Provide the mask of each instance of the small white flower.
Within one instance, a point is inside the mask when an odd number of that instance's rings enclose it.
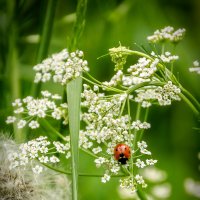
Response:
[[[60,160],[55,156],[51,156],[50,158],[50,162],[55,163],[59,162]]]
[[[25,120],[21,120],[17,123],[17,127],[20,129],[22,128],[26,125],[26,121]]]
[[[94,154],[97,154],[102,151],[102,149],[99,145],[97,148],[93,148],[92,150]]]
[[[145,162],[139,159],[137,159],[136,162],[136,166],[139,168],[143,168],[147,165],[144,163]]]
[[[7,125],[8,124],[13,123],[16,121],[16,117],[14,116],[8,116],[6,120]]]
[[[32,169],[35,174],[39,174],[43,171],[43,167],[38,165],[37,165],[33,168]]]
[[[41,163],[48,163],[49,159],[47,156],[42,156],[38,158]]]
[[[103,174],[105,175],[101,178],[101,182],[104,183],[108,182],[110,179],[110,175],[106,174]]]
[[[199,67],[199,60],[198,62],[197,60],[193,62],[194,67]]]
[[[16,99],[12,104],[13,107],[21,107],[22,105],[21,99]]]
[[[48,91],[46,89],[45,91],[41,91],[42,96],[47,97],[51,97],[52,94]]]
[[[146,162],[147,165],[153,165],[158,162],[156,161],[158,160],[148,159],[147,159]]]
[[[32,129],[34,129],[39,128],[39,123],[37,121],[33,120],[29,123],[29,127]]]
[[[23,112],[24,112],[24,108],[22,107],[20,107],[14,110],[15,115],[16,114],[19,114]]]
[[[144,184],[144,180],[143,177],[138,174],[135,176],[135,178],[138,184]]]
[[[145,149],[141,149],[140,151],[142,154],[151,155],[151,152]]]
[[[67,152],[66,157],[65,155],[66,159],[67,159],[71,157],[71,152],[69,152],[71,151]]]
[[[94,160],[94,162],[95,162],[97,167],[99,167],[106,162],[106,159],[104,157],[100,157]]]
[[[144,141],[140,141],[142,142],[137,142],[137,145],[139,149],[146,149],[147,147],[147,143]]]

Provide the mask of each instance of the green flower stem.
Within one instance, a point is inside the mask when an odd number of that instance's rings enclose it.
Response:
[[[195,105],[197,108],[199,112],[200,110],[200,104],[192,94],[187,90],[181,86],[180,87],[180,88],[183,94],[189,98],[190,100],[191,98],[191,100]]]
[[[127,99],[126,98],[122,104],[119,116],[120,118],[122,115],[125,107],[126,101]]]
[[[142,191],[144,190],[139,189],[138,188],[136,192],[137,194],[140,199],[141,200],[148,200],[144,192]]]
[[[152,86],[162,86],[166,83],[160,82],[145,82],[138,84],[131,87],[125,92],[128,94],[130,94],[138,89],[142,88],[143,87],[151,85]]]
[[[139,120],[140,118],[141,108],[141,104],[139,103],[138,102],[137,107],[136,113],[135,120]],[[134,132],[134,148],[133,149],[135,150],[137,146],[138,136],[138,134],[137,130],[134,130],[133,134]]]
[[[80,148],[81,150],[89,155],[90,155],[95,158],[97,158],[99,157],[86,149],[82,148]]]
[[[149,107],[147,108],[146,109],[144,117],[144,122],[146,122],[148,117],[149,111]],[[138,141],[142,141],[141,140],[143,136],[144,130],[143,128],[140,132],[138,139]]]
[[[42,25],[42,34],[41,32],[39,47],[36,60],[36,63],[40,63],[43,59],[47,57],[48,51],[48,50],[50,43],[52,32],[53,25],[56,8],[56,2],[58,2],[54,0],[51,0],[47,1],[45,6],[46,8],[47,6],[46,11],[44,18],[44,21]],[[37,84],[34,84],[32,91],[33,89],[33,92],[34,96],[36,97],[38,96],[42,86],[42,84],[41,82]]]
[[[99,84],[92,81],[82,76],[81,77],[81,78],[90,83],[94,85],[96,85],[102,88],[106,88],[107,90],[116,92],[117,93],[121,93],[125,91],[119,89],[108,86],[101,83]]]
[[[66,141],[66,138],[53,127],[46,119],[42,119],[41,118],[40,123],[42,126],[44,128],[48,130],[59,137],[60,138],[65,141]]]
[[[199,117],[200,113],[199,112],[196,108],[187,97],[183,96],[185,95],[181,93],[178,95],[182,98],[180,99],[183,99],[183,102],[184,100],[191,109],[196,116]]]
[[[128,124],[129,128],[128,126],[129,134],[129,141],[130,139],[129,143],[132,145],[131,140],[131,117],[130,104],[129,95],[127,95],[127,103],[128,115],[129,119],[127,120],[129,121]],[[131,155],[130,161],[131,159],[131,164],[130,169],[132,175],[134,171],[133,170],[133,158]],[[133,148],[132,147],[131,145],[132,150]]]
[[[85,72],[86,75],[90,78],[92,78],[90,79],[101,85],[102,83],[96,79],[90,74],[87,72]]]
[[[42,165],[54,171],[59,173],[68,175],[72,175],[72,173],[64,170],[59,169],[50,165],[45,163],[41,163]],[[79,173],[78,176],[87,177],[101,177],[105,174],[93,174],[83,173]],[[116,178],[121,177],[125,177],[128,175],[124,174],[120,174],[116,175],[111,175],[111,177]]]

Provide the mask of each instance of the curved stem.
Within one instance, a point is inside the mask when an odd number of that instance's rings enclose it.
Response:
[[[195,104],[199,111],[200,111],[200,104],[197,100],[189,91],[184,88],[185,87],[180,86],[180,88],[184,95],[191,99],[191,101]]]
[[[180,84],[173,73],[169,70],[163,65],[160,63],[157,65],[161,68],[161,72],[163,71],[166,75],[168,79],[172,81],[174,84],[178,85],[183,92],[185,94],[180,94],[181,98],[185,101],[192,110],[196,116],[199,116],[200,110],[200,104],[186,89],[180,85]],[[153,61],[154,59],[148,55],[147,54],[136,51],[128,50],[127,52],[130,54],[132,54],[145,57]],[[135,88],[133,88],[129,91],[135,90]],[[137,88],[137,84],[135,87]],[[193,104],[194,102],[195,106]]]
[[[199,113],[200,114],[198,110],[196,108],[186,96],[185,98],[185,95],[181,93],[178,95],[182,98],[180,99],[183,99],[191,109],[196,116],[199,117]]]
[[[43,163],[41,163],[42,165],[54,171],[59,173],[68,175],[72,175],[72,173],[64,170],[59,169],[50,165]],[[78,176],[87,177],[101,177],[105,174],[93,174],[83,173],[79,173]],[[128,175],[125,174],[120,174],[116,175],[111,175],[111,177],[116,178],[120,177],[124,177]]]
[[[43,127],[48,129],[50,131],[55,134],[60,138],[65,141],[66,141],[66,138],[52,126],[47,120],[43,119],[41,119],[40,122]]]

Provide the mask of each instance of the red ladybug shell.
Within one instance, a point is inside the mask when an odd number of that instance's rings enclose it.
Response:
[[[131,150],[129,146],[125,144],[118,144],[114,149],[114,156],[116,160],[117,160],[122,164],[126,164],[127,160],[131,157]]]

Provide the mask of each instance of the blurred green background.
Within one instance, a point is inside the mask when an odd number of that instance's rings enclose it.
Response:
[[[88,60],[91,74],[98,79],[104,81],[110,79],[113,73],[113,66],[108,56],[97,60],[97,58],[107,53],[109,48],[116,47],[119,43],[132,49],[138,49],[134,44],[149,46],[145,38],[156,30],[169,25],[178,28],[186,28],[186,32],[185,39],[178,46],[175,53],[180,56],[180,60],[175,63],[175,72],[183,86],[191,92],[196,98],[200,100],[199,83],[200,85],[200,75],[189,73],[188,69],[196,59],[200,59],[200,0],[102,0],[88,0],[88,7],[86,15],[86,23],[82,38],[78,43],[79,48],[85,52],[85,58]],[[12,128],[5,124],[5,119],[11,112],[11,102],[17,97],[24,97],[30,94],[32,86],[34,74],[31,67],[37,63],[38,41],[36,36],[31,38],[27,36],[40,34],[48,1],[32,0],[27,1],[21,0],[14,1],[8,0],[0,0],[0,110],[0,127],[3,132],[12,132]],[[156,166],[168,173],[168,180],[171,184],[172,188],[171,200],[177,200],[181,199],[188,200],[196,198],[186,194],[183,185],[185,178],[192,177],[196,180],[200,180],[200,174],[198,170],[198,166],[200,162],[197,158],[197,154],[200,150],[200,133],[192,128],[199,125],[193,114],[184,102],[177,102],[169,107],[153,107],[150,112],[149,118],[152,128],[145,136],[154,157],[160,161]],[[72,32],[77,2],[73,0],[59,0],[57,1],[52,34],[48,54],[49,55],[62,49],[68,47]],[[121,199],[117,191],[118,179],[112,179],[108,184],[102,184],[99,178],[87,178],[81,177],[79,184],[80,199],[104,200],[114,200]],[[92,158],[80,153],[80,171],[85,172],[96,171]],[[57,91],[56,87],[51,85],[47,85],[53,92]],[[17,85],[13,86],[13,79]]]

